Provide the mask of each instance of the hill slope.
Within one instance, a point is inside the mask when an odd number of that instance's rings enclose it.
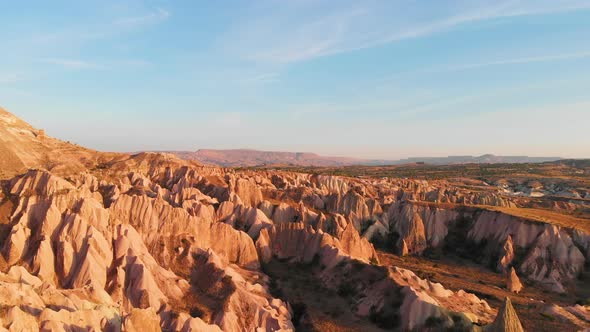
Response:
[[[368,166],[399,165],[405,164],[422,163],[434,165],[446,165],[467,164],[471,163],[478,164],[521,163],[539,163],[560,160],[560,157],[539,157],[517,156],[499,156],[488,154],[477,156],[420,157],[415,157],[397,160],[364,159],[351,157],[329,157],[307,152],[296,152],[264,151],[248,149],[231,149],[227,150],[205,149],[200,149],[194,152],[188,151],[166,151],[186,160],[193,160],[208,164],[226,167],[278,166],[305,166],[326,167],[355,166],[359,165]]]
[[[59,173],[63,171],[79,171],[93,166],[105,159],[111,158],[117,154],[99,152],[46,136],[43,130],[34,128],[30,125],[4,109],[0,108],[0,178],[7,178],[21,173],[29,168],[38,168],[50,170]]]
[[[204,163],[227,167],[241,167],[268,165],[286,165],[309,166],[335,166],[375,164],[381,163],[380,161],[365,159],[342,157],[333,157],[321,156],[314,153],[302,152],[290,152],[264,151],[245,149],[217,150],[210,149],[201,149],[194,152],[184,151],[169,152],[187,160],[195,160]]]

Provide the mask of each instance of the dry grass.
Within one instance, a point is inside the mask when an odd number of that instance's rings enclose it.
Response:
[[[413,204],[428,206],[445,209],[475,209],[493,211],[502,213],[535,222],[545,223],[573,229],[578,229],[587,233],[590,234],[590,220],[543,209],[527,208],[519,208],[479,205],[466,205],[450,203],[440,203],[420,201],[412,201]]]
[[[524,208],[517,208],[495,207],[485,206],[487,207],[481,207],[489,210],[496,211],[522,218],[539,222],[552,224],[564,227],[578,229],[590,234],[590,220],[576,217],[542,209]]]

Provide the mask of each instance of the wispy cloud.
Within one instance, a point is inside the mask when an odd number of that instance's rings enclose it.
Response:
[[[111,66],[124,67],[148,67],[153,65],[154,64],[150,61],[141,59],[133,59],[129,60],[118,60],[111,63]]]
[[[64,22],[64,26],[54,29],[49,29],[45,31],[39,31],[30,37],[28,41],[33,47],[66,47],[79,46],[86,43],[104,40],[140,29],[166,21],[172,14],[167,10],[162,8],[150,9],[134,9],[132,13],[118,14],[113,14],[105,17],[97,23],[95,22],[82,24],[71,22]]]
[[[24,78],[22,74],[6,73],[8,74],[4,74],[0,75],[0,84],[10,84],[18,82],[23,80]]]
[[[355,8],[325,15],[302,24],[296,23],[287,31],[281,31],[280,22],[265,22],[261,25],[256,24],[252,35],[253,39],[245,39],[245,43],[254,42],[255,48],[252,53],[247,55],[250,59],[274,62],[294,62],[327,55],[338,49],[341,42],[346,38],[345,34],[350,30],[352,23],[367,14],[367,10],[362,8]],[[279,24],[279,34],[274,36],[268,25],[272,25]]]
[[[334,6],[323,6],[308,2],[292,4],[293,8],[269,13],[267,18],[251,20],[249,15],[245,15],[242,21],[238,22],[234,33],[227,38],[234,46],[231,51],[241,51],[245,58],[261,62],[282,63],[289,63],[379,46],[406,39],[419,38],[451,30],[463,25],[476,22],[501,18],[550,14],[577,10],[590,9],[590,0],[567,0],[563,1],[533,0],[518,1],[508,0],[481,0],[468,2],[460,1],[442,5],[435,4],[431,14],[425,16],[410,4],[390,1],[373,6],[359,7],[359,3],[354,3],[352,10],[331,9]]]
[[[166,20],[172,15],[168,10],[161,8],[157,8],[143,15],[126,17],[115,20],[114,23],[115,25],[125,27],[136,27],[141,26],[158,23]]]
[[[38,62],[57,66],[69,69],[80,70],[108,70],[116,68],[118,69],[147,67],[152,65],[152,63],[146,60],[138,59],[111,60],[107,60],[100,62],[90,61],[81,59],[47,57],[49,58],[41,58],[37,60]]]
[[[505,65],[518,64],[522,64],[544,62],[570,60],[589,58],[590,56],[590,51],[586,51],[582,52],[578,52],[561,54],[547,55],[542,55],[526,57],[507,59],[502,60],[478,63],[467,64],[455,66],[444,68],[440,70],[434,70],[437,71],[457,71],[481,68],[485,67]]]
[[[266,72],[268,73],[263,73],[255,75],[251,77],[247,77],[244,81],[248,83],[255,83],[253,82],[262,83],[268,83],[277,82],[279,79],[279,73],[277,72]]]
[[[79,59],[59,58],[42,58],[37,61],[44,63],[55,65],[71,69],[104,69],[105,67],[99,64],[92,62],[84,60]]]

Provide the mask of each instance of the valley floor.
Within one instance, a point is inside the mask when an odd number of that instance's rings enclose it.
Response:
[[[506,288],[506,278],[501,275],[467,260],[456,257],[445,256],[438,260],[431,260],[423,257],[411,256],[402,257],[382,251],[378,251],[379,258],[382,264],[388,266],[397,266],[411,270],[422,278],[427,278],[433,282],[441,283],[444,287],[454,291],[463,290],[474,294],[487,301],[490,306],[496,309],[500,307],[505,297],[510,297],[517,311],[522,324],[526,331],[577,331],[576,326],[568,322],[562,322],[550,317],[541,314],[543,308],[548,302],[564,306],[574,305],[575,299],[569,295],[561,295],[551,292],[545,291],[540,287],[526,283],[523,290],[518,294],[511,293]],[[582,286],[590,287],[590,282],[580,282]],[[581,288],[579,292],[585,292]]]
[[[337,292],[322,287],[321,282],[317,279],[309,266],[301,264],[291,264],[274,259],[264,266],[264,270],[273,280],[273,295],[281,298],[290,303],[294,311],[293,321],[297,331],[314,332],[381,332],[385,330],[379,328],[366,319],[359,318],[352,312],[349,300],[341,296]]]
[[[540,286],[528,283],[520,294],[513,294],[506,289],[506,279],[501,275],[467,260],[454,256],[445,256],[437,260],[414,256],[401,257],[384,251],[378,251],[379,258],[383,266],[396,266],[414,271],[419,277],[440,283],[446,288],[455,291],[462,290],[472,293],[485,300],[495,309],[499,308],[506,297],[510,297],[526,331],[576,331],[577,327],[569,322],[562,321],[541,313],[548,302],[564,306],[570,306],[575,304],[576,299],[568,295],[561,295],[543,290]],[[384,331],[368,320],[357,317],[351,309],[350,300],[340,296],[337,292],[323,288],[311,267],[301,264],[291,264],[274,259],[264,267],[264,271],[273,279],[273,289],[274,295],[290,302],[294,310],[294,323],[298,331],[318,331],[337,332],[370,331],[377,332]],[[585,295],[590,285],[585,279],[578,281],[576,293]]]

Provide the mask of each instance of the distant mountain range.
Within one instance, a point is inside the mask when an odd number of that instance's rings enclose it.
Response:
[[[539,157],[517,156],[498,156],[491,154],[487,154],[479,156],[459,156],[437,157],[416,157],[398,160],[394,163],[400,164],[415,163],[423,163],[437,165],[450,165],[455,164],[478,163],[487,163],[491,164],[504,163],[538,163],[554,161],[562,159],[561,157]]]
[[[174,154],[183,159],[198,161],[205,164],[210,164],[228,167],[275,165],[319,166],[335,166],[358,165],[365,165],[374,164],[378,161],[345,157],[328,157],[306,152],[290,152],[264,151],[245,149],[219,150],[208,149],[201,149],[193,152],[187,151],[165,151]]]
[[[328,167],[358,165],[392,165],[418,163],[423,163],[437,165],[444,165],[474,163],[537,163],[560,160],[560,157],[538,157],[516,156],[498,156],[490,154],[479,156],[419,157],[415,157],[398,160],[365,159],[348,157],[329,157],[307,152],[290,152],[264,151],[245,149],[217,150],[213,149],[201,149],[196,151],[164,151],[174,154],[183,159],[198,161],[202,163],[230,167],[273,166],[319,166]]]

